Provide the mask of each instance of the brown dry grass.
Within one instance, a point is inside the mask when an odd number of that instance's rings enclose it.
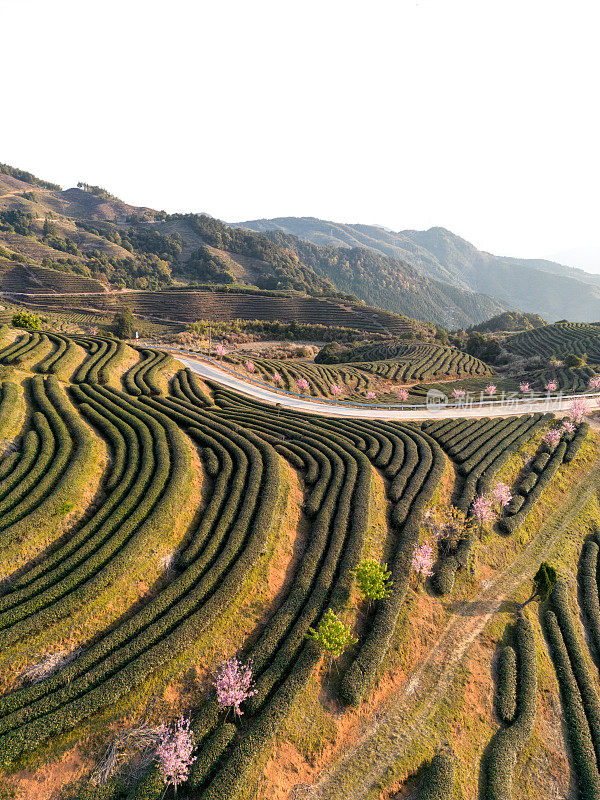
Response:
[[[57,758],[50,761],[37,769],[24,769],[17,772],[8,778],[0,781],[0,787],[16,800],[61,800],[64,796],[64,791],[71,783],[76,782],[88,775],[93,765],[89,757],[85,755],[79,747],[75,746]]]

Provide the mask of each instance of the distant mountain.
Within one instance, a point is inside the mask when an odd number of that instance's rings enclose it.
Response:
[[[261,233],[229,225],[204,214],[172,214],[127,204],[101,187],[84,183],[65,191],[22,170],[0,164],[0,290],[29,292],[37,279],[45,286],[53,282],[51,275],[38,269],[68,273],[113,289],[159,289],[175,285],[199,284],[233,284],[304,293],[316,297],[363,301],[369,305],[449,328],[466,328],[513,307],[466,288],[423,275],[409,263],[365,246],[355,247],[318,246],[282,232]]]
[[[367,247],[393,258],[407,262],[423,275],[436,280],[449,283],[457,288],[493,297],[501,304],[527,312],[537,313],[550,320],[565,318],[583,321],[594,321],[600,319],[600,276],[544,259],[524,259],[496,256],[480,250],[464,239],[441,227],[435,227],[425,231],[408,230],[395,232],[373,225],[336,223],[309,217],[283,217],[266,220],[254,220],[237,223],[243,227],[272,235],[272,231],[282,231],[318,245],[350,248]]]
[[[281,231],[270,231],[265,234],[280,248],[296,254],[300,262],[310,267],[318,274],[327,279],[340,290],[352,294],[369,304],[421,320],[435,322],[449,329],[468,327],[467,320],[474,319],[481,322],[506,310],[508,306],[490,297],[454,286],[448,283],[430,278],[420,273],[408,263],[382,254],[372,249],[363,247],[346,248],[316,245]]]
[[[584,271],[598,275],[600,272],[600,246],[583,246],[562,251],[551,256],[551,260],[560,262],[574,268],[577,273]]]

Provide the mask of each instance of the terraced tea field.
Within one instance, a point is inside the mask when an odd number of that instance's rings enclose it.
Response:
[[[0,785],[8,797],[52,785],[63,798],[137,800],[174,796],[156,745],[179,716],[189,717],[195,754],[177,790],[178,798],[352,797],[388,798],[404,787],[422,797],[457,797],[530,798],[523,765],[549,753],[567,778],[572,755],[581,787],[596,786],[594,668],[580,652],[560,583],[542,610],[550,648],[538,631],[537,606],[503,613],[502,632],[475,640],[457,636],[445,646],[444,663],[462,679],[436,685],[443,720],[418,736],[411,735],[423,698],[409,689],[436,660],[461,603],[478,604],[483,581],[498,582],[515,566],[505,599],[526,594],[540,554],[532,549],[555,516],[577,520],[577,537],[561,550],[564,559],[583,545],[584,606],[593,629],[598,604],[595,571],[600,539],[586,538],[599,516],[595,494],[582,494],[596,479],[600,452],[596,433],[584,421],[565,426],[548,413],[492,418],[409,421],[317,416],[267,405],[183,369],[168,353],[102,336],[6,331],[1,351],[0,454]],[[486,365],[449,348],[416,345],[387,359],[420,375],[485,375]],[[380,374],[356,363],[290,365],[283,381],[307,380],[311,392],[326,394],[334,379],[359,397]],[[234,655],[251,670],[251,684],[236,705],[216,692],[218,666]],[[405,691],[404,721],[359,761],[351,761],[381,715],[397,707]],[[388,564],[388,588],[370,603],[359,593],[359,574],[365,563]],[[350,635],[345,647],[328,657],[313,636],[333,614]],[[390,752],[410,729],[410,747],[366,785],[359,766]],[[474,647],[505,645],[497,678],[498,716],[487,654],[468,670]],[[550,686],[555,663],[567,722],[565,743]],[[551,754],[537,739],[542,718],[553,733]],[[341,796],[332,777],[345,757],[350,759]],[[432,522],[454,507],[453,535]],[[492,497],[502,481],[512,497],[499,505]],[[260,377],[273,376],[273,364],[255,360]],[[549,540],[564,546],[568,537],[557,528]],[[479,519],[477,502],[489,503],[490,517]],[[477,729],[477,747],[461,730]]]
[[[595,324],[560,322],[552,325],[548,325],[521,333],[516,334],[507,340],[507,348],[524,358],[539,357],[544,360],[553,356],[559,359],[569,354],[581,355],[587,355],[588,361],[593,364],[600,364],[600,328]]]
[[[229,353],[224,356],[224,361],[235,366],[236,371],[270,384],[277,388],[307,396],[322,397],[344,396],[374,400],[378,392],[389,389],[390,385],[411,386],[420,381],[451,381],[459,378],[488,377],[493,375],[492,369],[480,360],[452,348],[428,344],[384,344],[358,348],[365,356],[372,355],[377,359],[336,363],[283,360],[245,357],[236,353]],[[389,359],[379,360],[382,355],[389,355]]]
[[[400,336],[412,329],[413,321],[389,312],[355,303],[323,299],[297,294],[242,291],[208,291],[187,289],[153,292],[149,291],[101,292],[89,287],[76,295],[68,292],[49,295],[41,291],[29,294],[16,292],[10,294],[11,302],[21,303],[38,312],[73,313],[113,313],[127,304],[136,314],[154,321],[189,323],[200,319],[212,321],[247,320],[285,321],[347,328],[377,334]]]

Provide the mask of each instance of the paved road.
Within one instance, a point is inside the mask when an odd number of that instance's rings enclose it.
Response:
[[[432,408],[421,407],[416,409],[373,408],[368,406],[350,406],[333,403],[312,401],[278,393],[258,383],[251,383],[220,366],[203,359],[193,359],[185,356],[176,351],[172,351],[174,357],[201,377],[211,380],[245,395],[266,403],[274,404],[279,403],[282,408],[326,416],[353,417],[388,420],[418,420],[442,418],[459,418],[502,416],[539,411],[559,413],[567,411],[572,398],[528,400],[510,404],[487,405],[474,407]],[[591,408],[598,408],[600,394],[585,396]]]

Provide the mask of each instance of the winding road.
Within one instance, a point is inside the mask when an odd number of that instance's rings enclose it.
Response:
[[[171,354],[184,365],[202,378],[213,381],[259,401],[272,404],[279,404],[281,408],[318,415],[388,420],[420,420],[442,418],[469,418],[503,416],[525,413],[541,412],[566,413],[575,395],[564,396],[517,399],[506,402],[495,400],[487,400],[469,405],[461,404],[408,406],[381,406],[338,401],[305,399],[290,393],[278,392],[259,381],[251,380],[211,359],[195,357],[176,349],[170,349]],[[600,407],[600,393],[577,395],[585,398],[591,411]]]

